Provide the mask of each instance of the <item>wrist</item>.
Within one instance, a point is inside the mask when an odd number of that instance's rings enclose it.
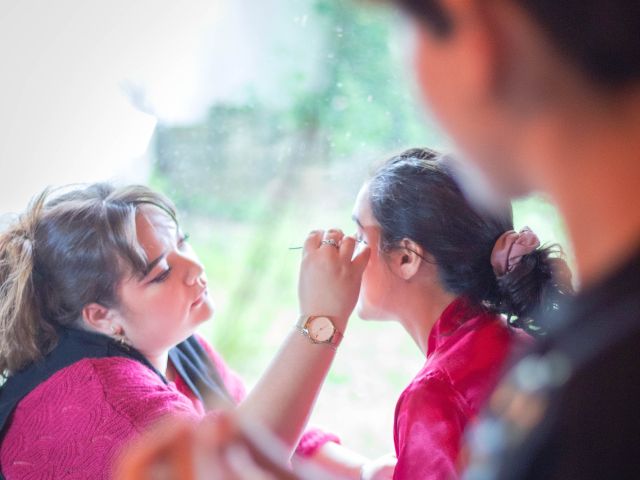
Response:
[[[342,311],[342,309],[326,308],[319,306],[313,306],[307,307],[299,304],[298,312],[299,316],[324,316],[329,317],[338,329],[344,332],[350,317],[352,311]]]
[[[344,334],[344,330],[340,328],[340,324],[335,316],[327,315],[313,315],[301,314],[298,319],[295,326],[297,330],[313,344],[325,345],[336,350],[343,338]]]

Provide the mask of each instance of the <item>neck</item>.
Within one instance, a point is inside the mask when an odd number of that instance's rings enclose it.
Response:
[[[168,351],[165,351],[158,354],[152,355],[145,354],[145,356],[154,367],[163,375],[170,380],[169,376],[170,370],[168,367],[169,364],[168,359]]]
[[[406,289],[403,289],[404,293],[401,297],[399,295],[398,312],[396,318],[409,334],[426,358],[428,347],[428,341],[429,335],[434,325],[448,305],[455,299],[455,295],[446,292],[438,285],[428,289],[430,291],[425,291],[424,284],[412,284],[409,282]]]
[[[640,94],[631,99],[586,107],[571,118],[559,118],[545,127],[544,139],[526,160],[528,165],[540,164],[540,170],[536,173],[537,183],[541,190],[549,193],[564,217],[575,254],[578,277],[582,287],[590,285],[605,277],[609,272],[631,255],[640,243],[640,182]]]

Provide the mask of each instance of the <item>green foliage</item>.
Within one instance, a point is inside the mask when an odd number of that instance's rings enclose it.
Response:
[[[296,91],[295,85],[300,85],[300,73],[292,74],[290,84],[296,100],[290,112],[294,123],[297,127],[321,129],[330,158],[354,155],[364,149],[382,151],[397,149],[410,144],[420,144],[430,139],[419,112],[420,107],[412,96],[405,59],[399,57],[397,50],[402,49],[398,39],[392,36],[392,29],[397,20],[387,12],[361,8],[352,2],[320,0],[315,2],[315,12],[324,26],[324,80],[320,89],[309,91]]]

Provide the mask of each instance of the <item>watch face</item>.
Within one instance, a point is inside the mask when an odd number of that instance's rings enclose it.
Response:
[[[315,318],[311,319],[307,327],[309,333],[309,337],[313,340],[317,342],[326,342],[330,340],[335,332],[335,328],[331,320],[327,317],[320,316]]]

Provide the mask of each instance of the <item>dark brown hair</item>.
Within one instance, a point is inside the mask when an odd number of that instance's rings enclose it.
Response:
[[[15,220],[0,236],[0,375],[6,376],[28,365],[47,353],[56,345],[58,327],[75,325],[80,328],[83,306],[94,302],[110,308],[118,305],[117,286],[126,275],[145,275],[148,261],[144,251],[137,242],[135,218],[138,207],[142,205],[154,205],[176,221],[175,208],[168,199],[144,186],[132,186],[117,188],[108,184],[100,183],[70,190],[45,191],[33,199],[26,211]]]
[[[511,324],[535,334],[543,333],[541,322],[534,320],[539,315],[546,319],[547,310],[557,310],[564,296],[573,294],[568,267],[560,257],[562,251],[556,246],[544,246],[525,256],[515,269],[497,279],[491,264],[491,253],[498,238],[513,227],[512,212],[509,204],[501,214],[482,214],[471,207],[450,173],[446,162],[439,153],[431,149],[409,149],[392,158],[375,173],[368,184],[373,215],[381,227],[381,250],[394,249],[406,237],[419,244],[434,260],[443,286],[449,291],[507,316]]]
[[[609,87],[618,87],[640,80],[640,2],[632,0],[511,0],[530,15],[548,37],[557,50],[595,82]],[[442,36],[450,34],[456,27],[451,17],[439,0],[391,0],[399,5],[435,33]]]

